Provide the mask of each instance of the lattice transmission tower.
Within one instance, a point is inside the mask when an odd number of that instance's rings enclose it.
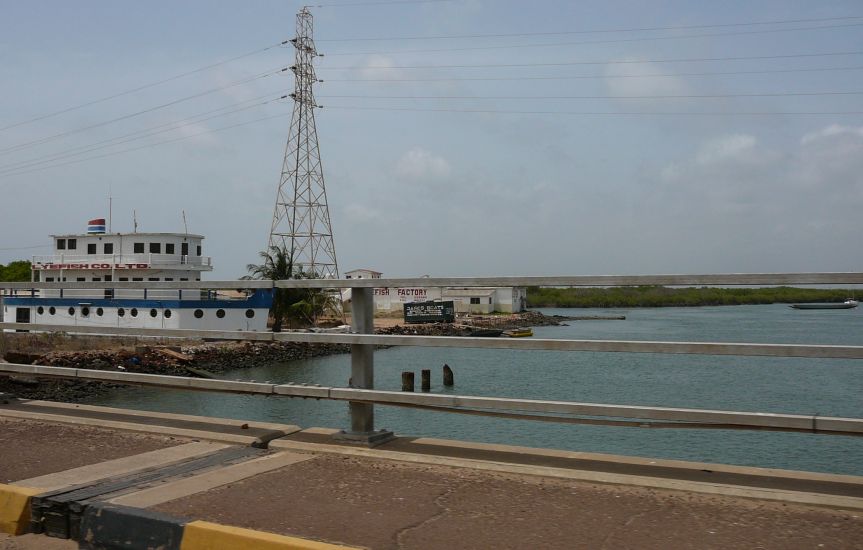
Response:
[[[314,58],[318,56],[313,39],[313,18],[307,7],[303,7],[296,16],[296,37],[291,41],[295,48],[295,62],[291,69],[295,75],[295,90],[291,95],[294,105],[269,238],[269,245],[282,247],[291,254],[295,266],[301,265],[306,272],[312,272],[322,278],[338,278],[339,274],[327,199],[315,121],[314,110],[319,107],[315,102],[313,87],[317,80],[313,64]]]

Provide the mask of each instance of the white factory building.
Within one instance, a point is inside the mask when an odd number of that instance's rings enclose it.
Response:
[[[526,289],[522,287],[484,287],[480,288],[434,287],[383,287],[374,289],[374,303],[376,313],[402,313],[405,303],[431,301],[450,301],[454,303],[456,313],[488,314],[494,312],[510,313],[524,311],[526,307]],[[345,279],[382,279],[382,273],[367,269],[356,269],[345,273]]]

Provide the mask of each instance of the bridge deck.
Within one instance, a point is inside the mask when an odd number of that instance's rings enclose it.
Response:
[[[111,505],[345,545],[376,548],[736,548],[855,548],[863,538],[863,478],[645,459],[401,437],[372,450],[333,442],[327,429],[300,430],[295,426],[128,411],[54,403],[13,401],[0,407],[0,483],[43,491],[34,499],[66,501],[78,499],[95,506]],[[0,549],[77,548],[76,543],[38,538],[0,536]],[[271,439],[268,450],[240,452],[260,438]]]

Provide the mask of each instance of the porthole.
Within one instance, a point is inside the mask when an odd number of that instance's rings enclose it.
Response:
[[[123,308],[118,308],[117,313],[118,317],[124,317],[125,315],[125,309]]]
[[[204,315],[204,314],[203,310],[199,309],[196,309],[194,313],[194,317],[199,319],[203,317]]]
[[[85,306],[81,308],[81,315],[85,317],[89,316],[90,312],[90,308]]]
[[[99,307],[101,308],[97,308],[96,312],[97,316],[103,316],[104,312],[103,308]]]
[[[68,312],[70,316],[74,316],[75,314],[75,308],[73,307],[69,307],[68,310]]]
[[[224,318],[225,316],[225,311],[222,309],[218,309],[220,310],[217,310],[216,314],[218,318]]]
[[[37,309],[37,313],[40,315],[44,314],[44,308],[41,306],[40,305]]]
[[[171,310],[167,309],[164,312],[164,317],[167,318],[171,318],[172,314]]]
[[[137,317],[138,313],[138,312],[137,308],[132,308],[130,311],[130,315],[133,317]]]
[[[48,310],[50,315],[55,315],[56,311],[55,307],[52,306],[48,308],[50,309]]]
[[[247,309],[245,313],[245,316],[250,319],[254,317],[255,313],[253,309]]]
[[[157,317],[158,313],[158,312],[155,308],[150,310],[150,316],[154,318]]]

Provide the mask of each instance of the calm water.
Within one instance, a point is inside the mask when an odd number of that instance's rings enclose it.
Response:
[[[624,404],[863,417],[863,361],[835,360],[570,352],[540,352],[402,347],[375,352],[377,389],[400,390],[400,372],[410,370],[432,369],[432,392]],[[405,434],[596,452],[863,475],[863,437],[706,430],[671,430],[583,426],[484,418],[377,406],[376,425]],[[797,311],[782,305],[616,310],[542,310],[549,314],[626,314],[626,321],[572,321],[569,326],[535,328],[535,337],[548,338],[753,342],[863,345],[863,310]],[[96,404],[183,413],[291,423],[303,426],[347,427],[347,405],[343,403],[298,399],[242,396],[131,388],[97,399]],[[226,378],[345,386],[349,375],[349,354],[227,373]],[[448,363],[455,371],[456,386],[450,390],[441,386],[441,364]]]

